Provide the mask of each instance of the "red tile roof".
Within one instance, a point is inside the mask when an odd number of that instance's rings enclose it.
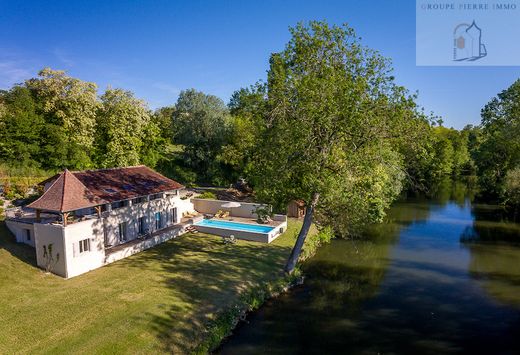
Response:
[[[60,212],[66,212],[91,207],[105,203],[107,202],[93,194],[90,190],[69,171],[65,169],[41,197],[27,206],[27,207],[44,210]]]
[[[48,188],[40,198],[27,206],[31,208],[60,212],[66,212],[112,202],[184,188],[181,184],[164,176],[145,166],[129,167],[71,172],[67,170],[41,183],[45,183],[54,180],[53,184]]]

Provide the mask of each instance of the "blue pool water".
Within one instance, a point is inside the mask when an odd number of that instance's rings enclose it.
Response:
[[[244,231],[260,233],[269,233],[275,228],[271,226],[258,225],[242,223],[229,221],[209,219],[205,219],[201,221],[194,224],[200,226],[219,228],[241,231]]]

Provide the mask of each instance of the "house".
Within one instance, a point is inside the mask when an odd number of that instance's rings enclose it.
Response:
[[[195,213],[193,205],[189,199],[184,196],[184,187],[175,181],[167,178],[145,166],[135,166],[122,168],[79,171],[64,171],[43,182],[44,190],[42,196],[6,220],[6,224],[15,236],[17,241],[31,245],[36,249],[37,265],[66,278],[73,277],[156,245],[177,236],[185,231],[185,227],[193,223],[194,218],[182,218],[187,214]]]

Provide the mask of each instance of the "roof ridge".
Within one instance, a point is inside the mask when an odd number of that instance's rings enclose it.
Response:
[[[65,168],[64,172],[63,173],[63,184],[61,198],[60,210],[63,210],[64,203],[65,197],[65,191],[66,181],[67,173],[69,172],[68,169]]]
[[[107,203],[105,202],[108,202],[96,194],[91,191],[86,185],[71,172],[67,169],[63,172],[64,177],[62,195],[61,210],[64,210],[65,198],[67,195],[65,194],[67,183],[65,179],[65,178],[68,174],[76,181],[73,183],[79,183],[83,189],[91,195],[99,199],[100,200],[99,202]]]
[[[144,165],[130,167],[102,169],[73,174],[70,170],[65,169],[54,177],[46,186],[50,185],[38,200],[28,205],[28,207],[44,210],[63,212],[75,210],[132,198],[161,192],[169,190],[175,190],[183,188],[181,184]],[[115,189],[117,191],[107,191],[108,187]]]
[[[44,196],[46,191],[50,190],[59,180],[63,172],[60,172],[53,176],[59,175],[58,176],[58,178],[56,178],[43,194],[37,199],[29,204],[28,206],[41,200]],[[63,199],[62,202],[63,204]]]
[[[134,168],[145,167],[149,169],[152,169],[147,166],[143,164],[139,164],[141,165],[136,165],[121,167],[104,168],[98,169],[89,169],[81,170],[69,171],[73,174],[78,173],[90,172],[109,171],[114,170],[129,169]]]

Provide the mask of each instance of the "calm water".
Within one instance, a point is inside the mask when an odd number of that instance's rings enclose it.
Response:
[[[443,354],[447,353],[488,354],[520,354],[520,243],[520,225],[506,221],[495,207],[486,205],[473,205],[463,185],[444,186],[433,200],[411,198],[394,206],[385,224],[371,228],[366,234],[366,238],[355,240],[336,240],[319,250],[318,254],[306,264],[305,271],[308,276],[305,285],[282,297],[271,301],[258,312],[252,315],[217,352],[224,354],[378,354]]]

